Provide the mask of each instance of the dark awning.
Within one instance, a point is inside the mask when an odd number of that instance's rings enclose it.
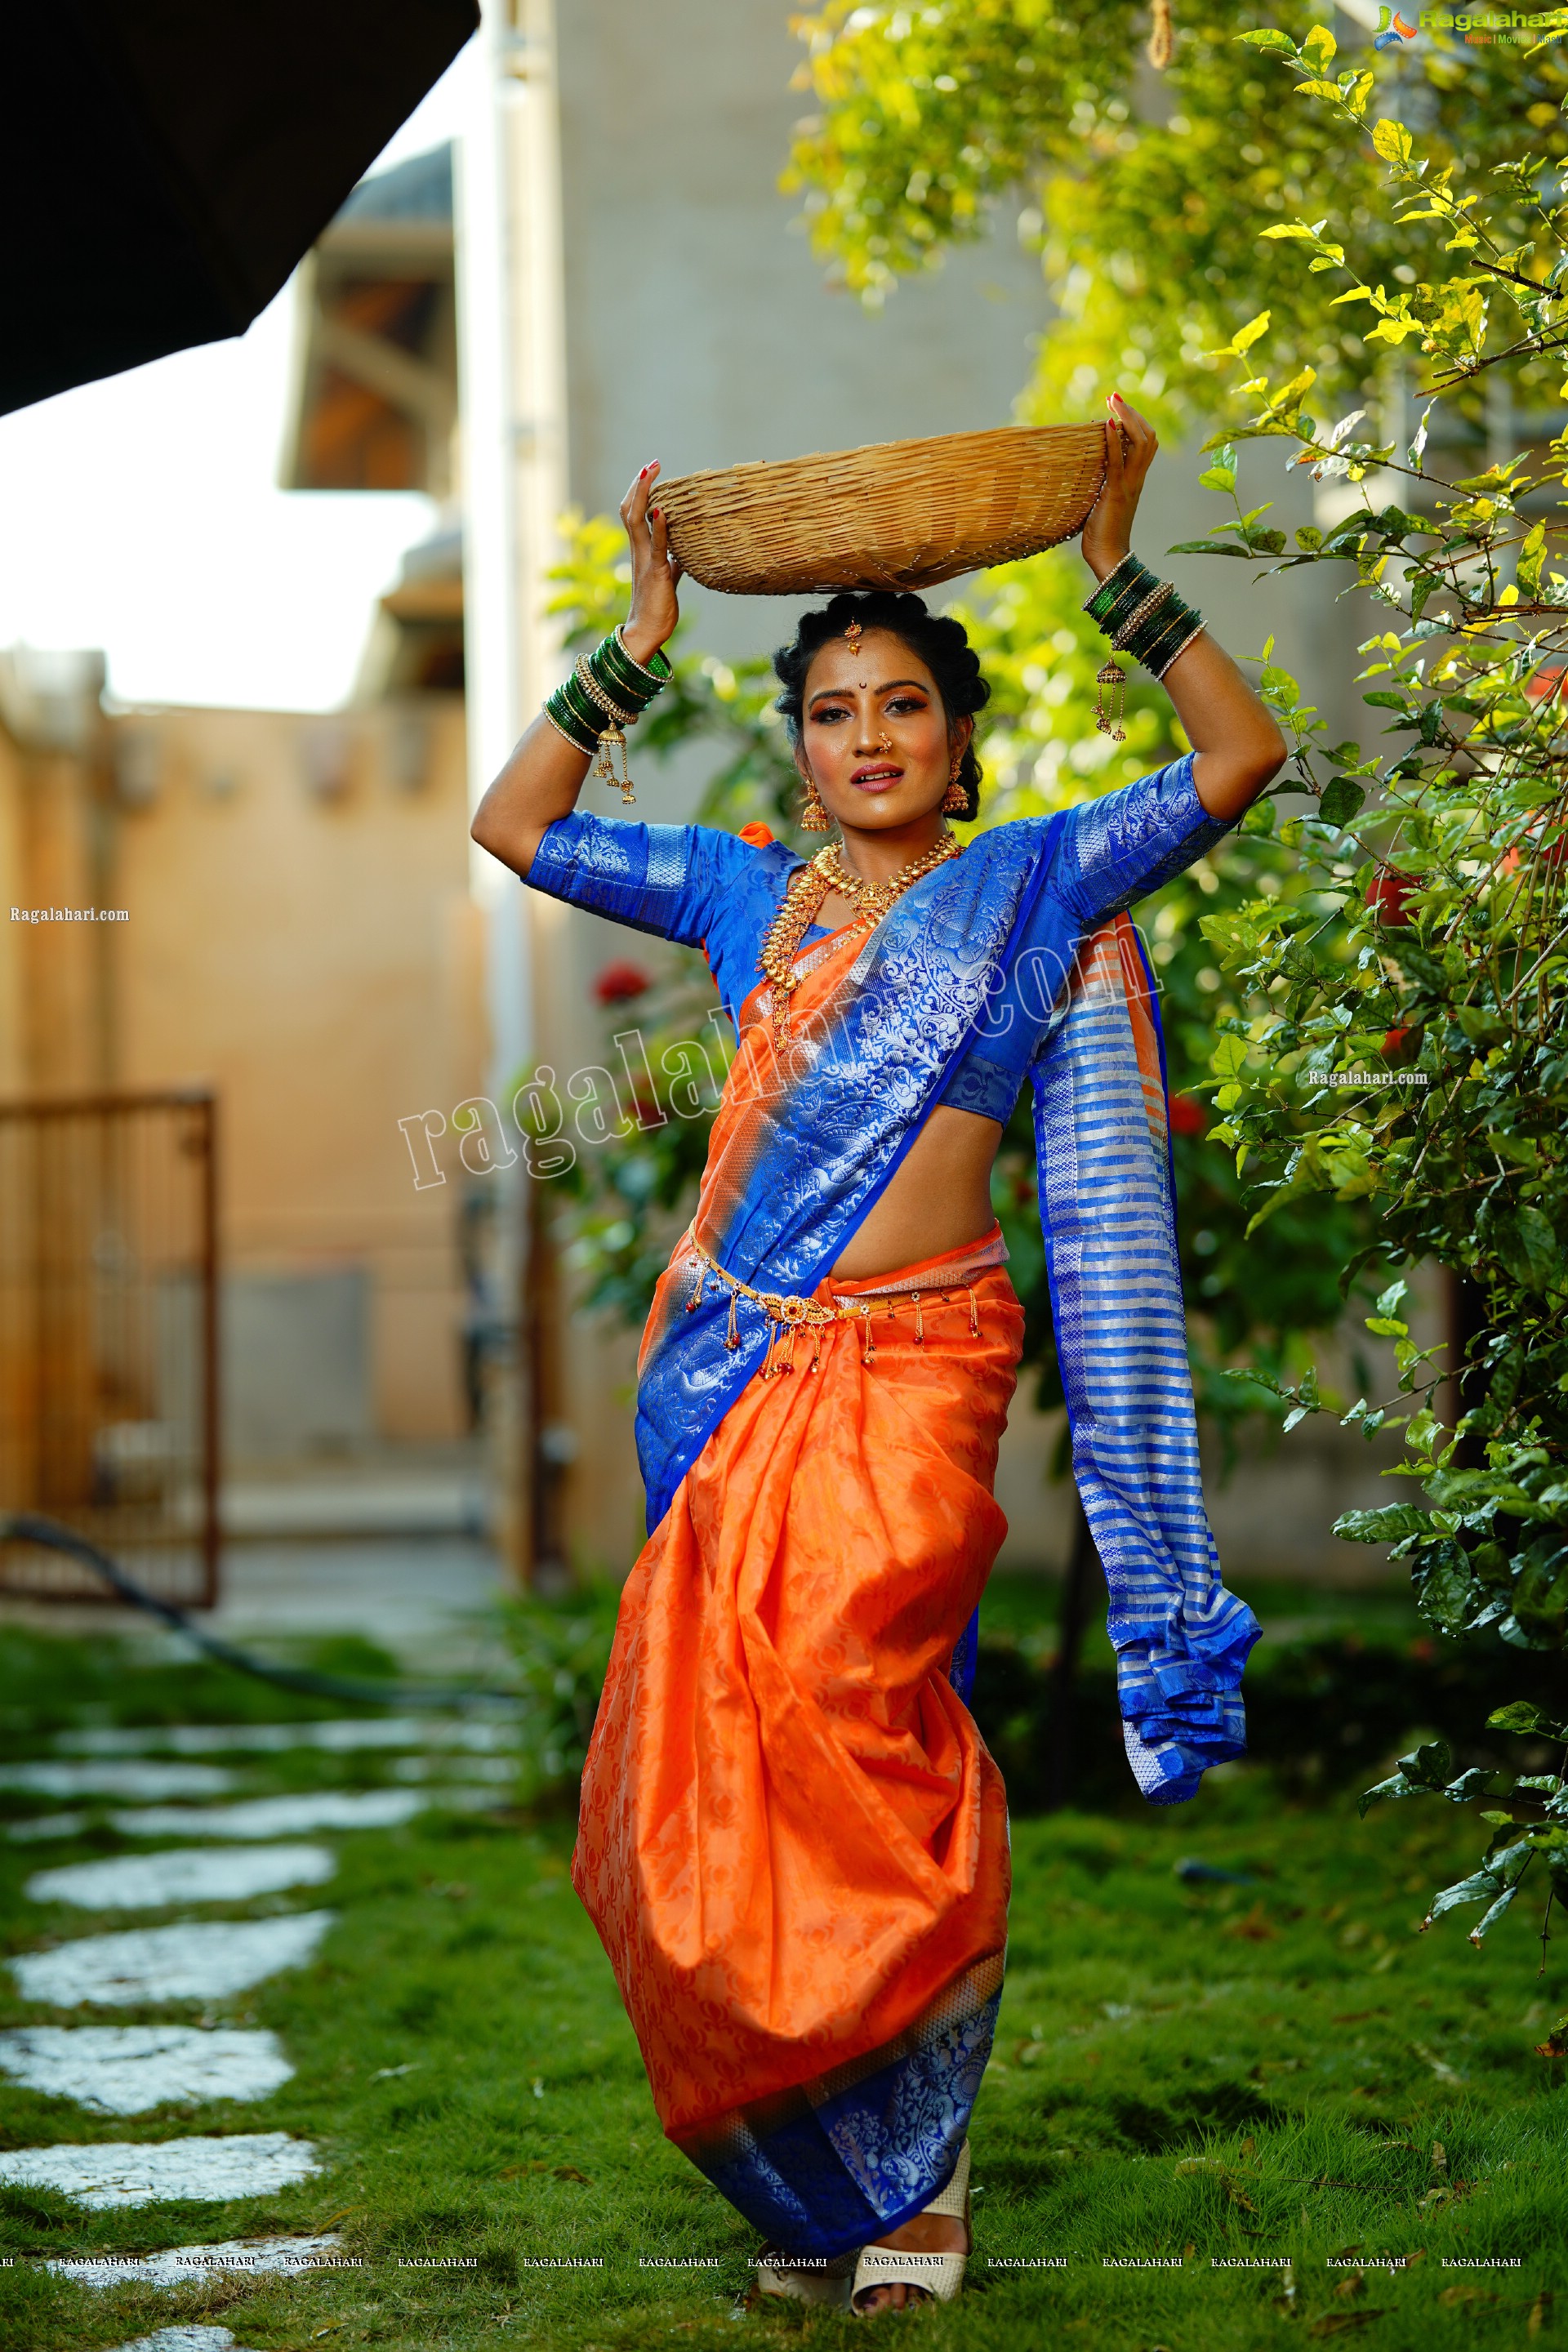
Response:
[[[7,121],[0,163],[8,235],[0,348],[0,414],[183,348],[241,333],[273,297],[389,138],[478,27],[477,0],[48,0],[48,5],[6,11]]]

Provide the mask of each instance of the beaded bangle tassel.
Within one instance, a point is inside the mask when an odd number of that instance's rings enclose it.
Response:
[[[1203,616],[1181,599],[1171,583],[1162,582],[1130,552],[1111,571],[1086,601],[1083,609],[1111,641],[1111,655],[1097,675],[1097,729],[1118,741],[1126,740],[1122,721],[1125,674],[1114,656],[1128,652],[1160,679],[1204,626]]]
[[[578,751],[595,759],[595,773],[607,784],[620,787],[623,806],[636,800],[626,756],[626,729],[635,723],[673,674],[663,652],[656,652],[649,665],[639,664],[626,647],[619,628],[588,655],[579,656],[570,677],[550,696],[543,709],[547,720]],[[614,752],[620,751],[620,772],[616,774]]]

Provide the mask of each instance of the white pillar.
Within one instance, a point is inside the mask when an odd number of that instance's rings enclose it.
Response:
[[[557,517],[565,500],[564,350],[559,160],[552,0],[484,0],[471,107],[459,150],[456,212],[469,805],[476,805],[555,680],[560,655],[542,617]],[[470,887],[487,916],[489,1092],[505,1118],[521,1067],[537,1055],[531,947],[537,911],[511,872],[475,846]],[[531,1370],[519,1349],[511,1373],[494,1391],[500,1538],[516,1566],[526,1561],[534,1450]],[[526,1320],[528,1220],[522,1160],[497,1175],[497,1278],[507,1312]]]

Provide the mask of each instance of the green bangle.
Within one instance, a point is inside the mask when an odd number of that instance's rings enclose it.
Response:
[[[1153,667],[1163,646],[1182,634],[1200,616],[1180,598],[1173,596],[1153,615],[1147,629],[1139,633],[1139,642],[1135,649],[1135,657],[1146,667]]]
[[[1152,632],[1134,656],[1157,679],[1163,673],[1174,646],[1184,641],[1195,625],[1201,625],[1201,617],[1189,608],[1184,608],[1180,613],[1163,618],[1163,626]]]
[[[1130,633],[1124,646],[1119,647],[1147,667],[1160,644],[1191,621],[1193,612],[1173,593],[1135,630]]]
[[[1153,676],[1162,680],[1175,660],[1205,627],[1202,614],[1194,611],[1188,617],[1192,625],[1176,641],[1161,653],[1158,668],[1153,671]]]
[[[1130,584],[1099,625],[1103,634],[1114,642],[1161,584],[1152,574],[1144,573]]]
[[[1129,575],[1129,566],[1140,572],[1143,569],[1140,560],[1130,551],[1097,586],[1085,602],[1083,609],[1099,623],[1104,613],[1121,595]]]
[[[1099,625],[1104,635],[1114,640],[1161,584],[1155,576],[1146,571],[1142,571],[1125,587]]]
[[[558,688],[544,704],[544,716],[556,731],[585,756],[592,757],[598,749],[597,734],[587,735],[583,723],[566,701],[562,690]]]
[[[668,680],[637,664],[614,635],[605,639],[588,658],[588,667],[603,687],[618,703],[631,705],[638,713],[647,709]]]
[[[557,691],[580,728],[591,733],[595,745],[607,722],[605,715],[595,707],[575,676],[567,678]]]
[[[641,664],[630,653],[625,643],[623,622],[606,639],[603,649],[609,657],[624,663],[639,680],[643,681],[650,696],[659,691],[673,675],[672,666],[661,649],[656,648],[647,665]]]

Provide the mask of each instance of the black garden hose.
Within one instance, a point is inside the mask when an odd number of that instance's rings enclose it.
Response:
[[[70,1557],[97,1573],[122,1600],[174,1627],[214,1662],[295,1693],[356,1703],[450,1711],[489,1702],[518,1703],[517,1691],[371,1682],[316,1673],[266,1661],[200,1628],[181,1607],[144,1591],[119,1564],[84,1537],[62,1524],[38,1514],[0,1512],[0,1542],[26,1542]]]

